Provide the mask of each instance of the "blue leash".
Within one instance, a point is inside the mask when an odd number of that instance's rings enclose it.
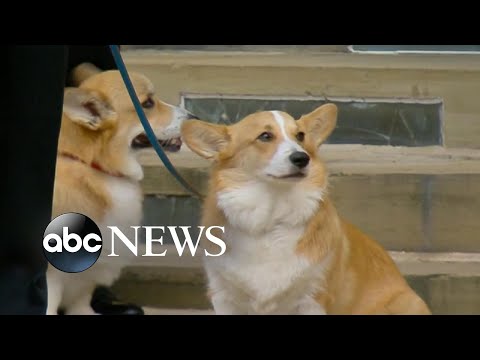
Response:
[[[160,144],[159,144],[139,101],[120,53],[118,46],[114,45],[109,45],[111,51],[118,69],[123,79],[138,116],[144,128],[146,135],[157,154],[167,169],[174,177],[185,189],[203,199],[203,196],[194,189],[182,177],[176,170],[163,150]]]

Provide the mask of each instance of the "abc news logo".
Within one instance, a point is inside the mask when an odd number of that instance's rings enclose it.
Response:
[[[101,231],[93,221],[85,215],[77,213],[67,213],[57,217],[49,224],[44,233],[43,243],[44,253],[49,263],[60,271],[74,273],[85,271],[95,264],[101,255],[103,243]],[[204,248],[205,256],[222,256],[226,250],[226,244],[223,240],[212,233],[212,229],[225,231],[224,227],[218,226],[205,227],[199,226],[200,231],[195,242],[189,232],[190,226],[179,226],[186,240],[182,243],[177,232],[177,226],[167,226],[179,256],[183,255],[188,247],[192,256],[196,253],[203,232],[206,239],[218,247],[220,251],[211,253]],[[111,231],[111,252],[107,257],[119,257],[115,252],[115,239],[120,240],[134,256],[138,256],[138,230],[141,226],[131,226],[135,231],[135,237],[133,242],[115,226],[107,226]],[[165,226],[143,226],[146,231],[145,254],[140,255],[150,257],[166,256],[167,250],[160,253],[153,253],[152,242],[163,244],[163,236],[159,238],[153,238],[153,229],[165,230]]]
[[[100,256],[103,244],[100,230],[96,224],[89,218],[83,214],[75,213],[67,213],[57,217],[51,221],[44,233],[43,244],[44,254],[50,264],[61,271],[69,273],[76,273],[84,271],[94,265]]]

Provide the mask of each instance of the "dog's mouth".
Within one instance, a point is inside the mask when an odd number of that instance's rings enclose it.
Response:
[[[269,175],[269,177],[274,178],[272,179],[287,180],[297,180],[302,179],[306,177],[306,174],[302,172],[298,172],[286,175],[280,176]]]
[[[166,140],[157,139],[158,143],[162,146],[163,149],[169,152],[176,152],[180,150],[182,145],[182,141],[180,137],[177,137]],[[142,149],[152,147],[151,143],[145,133],[143,133],[133,138],[131,146],[133,149]]]

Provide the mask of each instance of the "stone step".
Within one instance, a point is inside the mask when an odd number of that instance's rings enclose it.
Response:
[[[213,314],[211,306],[205,295],[205,289],[204,285],[166,284],[153,281],[134,281],[122,279],[114,286],[115,292],[124,299],[146,305],[149,308],[157,309],[153,314],[180,314],[202,314],[206,315]],[[434,275],[422,276],[406,276],[407,280],[412,287],[428,304],[434,315],[480,315],[480,276],[468,276]]]
[[[319,154],[327,164],[329,172],[333,175],[362,175],[385,174],[428,174],[432,175],[451,174],[480,174],[480,149],[460,148],[446,148],[439,146],[411,147],[383,146],[348,144],[323,144],[319,150]],[[191,151],[184,145],[178,153],[168,153],[168,157],[175,166],[186,173],[190,170],[200,173],[207,172],[212,162],[202,158]],[[143,183],[147,192],[157,192],[164,183],[157,183],[153,177],[155,169],[163,167],[161,161],[153,150],[149,149],[139,150],[139,160],[146,169],[146,176]],[[186,194],[182,188],[178,186],[178,195]]]
[[[139,258],[137,263],[125,268],[119,281],[114,285],[114,289],[121,297],[130,301],[136,301],[150,308],[161,309],[160,313],[169,313],[174,314],[178,311],[187,314],[192,311],[196,313],[207,313],[211,310],[211,306],[206,296],[206,278],[201,265],[201,258],[188,256],[178,258],[172,248],[167,245],[167,256],[163,258]],[[480,314],[480,254],[444,253],[418,253],[390,252],[392,257],[409,283],[429,305],[435,314]]]
[[[187,309],[170,309],[150,307],[146,307],[148,308],[144,308],[145,314],[146,315],[213,315],[215,314],[213,310],[209,310]]]
[[[439,147],[413,148],[365,146],[359,145],[325,145],[320,152],[326,162],[331,175],[329,192],[341,215],[361,228],[390,250],[422,252],[480,252],[480,223],[477,218],[480,208],[480,150],[462,149],[446,149]],[[168,172],[151,150],[141,153],[141,161],[145,167],[145,177],[142,183],[145,194],[145,224],[150,225],[197,225],[200,212],[199,199],[190,196]],[[178,153],[170,156],[172,162],[187,181],[202,193],[206,191],[210,163],[186,149]]]
[[[286,51],[261,52],[250,49],[246,52],[204,51],[186,51],[126,50],[123,54],[128,70],[141,72],[151,79],[163,100],[178,105],[187,97],[194,95],[273,97],[299,97],[306,99],[317,97],[359,98],[364,99],[380,98],[393,100],[400,99],[439,99],[443,102],[442,137],[447,147],[467,147],[479,149],[480,123],[478,117],[480,106],[477,95],[480,91],[480,63],[477,55],[427,54],[391,54],[313,53],[309,51]]]
[[[203,94],[266,96],[333,97],[408,99],[441,99],[443,103],[442,132],[447,148],[435,147],[410,148],[351,145],[324,145],[321,151],[331,173],[330,193],[340,213],[375,238],[388,249],[411,285],[427,302],[435,314],[480,314],[480,242],[478,238],[480,227],[477,216],[480,212],[480,124],[477,120],[480,107],[477,97],[480,87],[480,63],[472,56],[405,55],[383,56],[376,55],[287,53],[280,51],[268,53],[216,52],[164,52],[147,50],[123,52],[129,70],[143,72],[153,81],[163,100],[177,104],[182,100],[182,95]],[[115,287],[125,298],[143,302],[150,314],[211,314],[211,307],[205,296],[205,278],[198,259],[168,257],[159,259],[144,258],[126,269]],[[142,183],[146,195],[145,208],[145,225],[197,225],[200,208],[199,201],[179,186],[152,151],[146,150],[141,155],[146,177]],[[205,193],[209,163],[184,148],[180,153],[168,155],[179,171],[195,188]]]

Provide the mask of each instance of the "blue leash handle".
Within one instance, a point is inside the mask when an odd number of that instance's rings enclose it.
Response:
[[[118,46],[114,45],[109,45],[111,51],[118,69],[123,79],[130,97],[132,101],[138,116],[144,128],[146,135],[157,154],[167,169],[182,186],[188,191],[202,198],[203,196],[194,189],[182,177],[176,170],[159,143],[158,144],[157,138],[146,117],[132,83],[128,74],[128,72],[121,56]]]

